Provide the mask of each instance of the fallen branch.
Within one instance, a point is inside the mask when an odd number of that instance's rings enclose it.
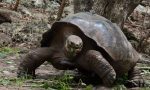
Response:
[[[150,60],[146,59],[148,60],[139,60],[138,63],[140,63],[150,65]]]
[[[42,87],[44,85],[24,85],[21,87]]]
[[[137,67],[138,69],[143,70],[150,70],[150,67]]]

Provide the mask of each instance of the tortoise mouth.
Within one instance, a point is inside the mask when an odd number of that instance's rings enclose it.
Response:
[[[65,45],[65,53],[67,57],[71,59],[77,55],[82,49],[82,47],[70,47],[69,45]]]

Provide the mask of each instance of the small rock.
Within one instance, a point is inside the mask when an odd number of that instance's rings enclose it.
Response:
[[[30,16],[32,16],[31,12],[25,7],[22,6],[18,8],[18,12],[19,11],[23,14]]]
[[[44,3],[43,0],[32,0],[31,2],[34,7],[43,7]]]
[[[8,61],[5,62],[8,64],[12,64],[14,62]]]
[[[150,6],[150,1],[148,0],[143,0],[141,4],[145,6]]]
[[[12,68],[11,69],[16,67],[12,65],[8,67]]]
[[[7,75],[8,76],[12,74],[8,71],[3,71],[4,75]]]
[[[150,7],[145,7],[141,5],[138,5],[135,9],[135,11],[137,11],[141,13],[146,13],[150,14]]]
[[[2,47],[6,46],[12,42],[10,37],[7,35],[3,33],[0,33],[0,47]]]
[[[7,3],[12,4],[13,0],[3,0]]]
[[[52,1],[50,2],[49,2],[47,7],[45,11],[48,12],[57,12],[59,8],[60,5],[57,3]]]
[[[112,90],[114,89],[110,88],[103,86],[96,86],[94,90]]]

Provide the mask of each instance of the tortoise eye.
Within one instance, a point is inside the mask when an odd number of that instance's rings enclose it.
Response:
[[[69,42],[68,48],[69,47],[74,47],[74,43],[73,42]]]
[[[72,41],[70,45],[73,45],[73,43]]]
[[[67,47],[70,48],[72,47],[72,43],[70,42],[69,41]]]
[[[79,47],[82,47],[84,45],[81,43],[80,42]]]

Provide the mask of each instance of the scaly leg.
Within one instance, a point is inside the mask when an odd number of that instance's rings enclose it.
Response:
[[[63,56],[61,56],[63,52],[64,51],[59,52],[61,51],[57,50],[56,49],[51,47],[52,48],[48,47],[42,47],[44,48],[39,48],[30,52],[22,58],[22,62],[20,64],[18,68],[18,72],[17,73],[18,77],[27,76],[25,75],[29,76],[27,75],[31,76],[35,76],[35,69],[45,62],[46,61],[50,62],[55,68],[63,70],[69,69],[73,69],[75,68],[74,65],[75,64],[73,64]],[[58,55],[59,54],[60,52],[60,55]],[[56,54],[57,52],[57,55]]]
[[[86,59],[88,63],[89,66],[92,70],[93,71],[101,78],[104,84],[104,85],[109,86],[111,86],[114,82],[116,79],[116,73],[114,69],[113,68],[106,59],[102,56],[100,52],[93,50],[89,50],[86,54]]]
[[[129,86],[130,88],[133,87],[144,87],[145,85],[145,84],[144,80],[140,73],[140,71],[136,66],[132,68],[128,73],[128,77],[129,79],[126,84],[128,88]]]

